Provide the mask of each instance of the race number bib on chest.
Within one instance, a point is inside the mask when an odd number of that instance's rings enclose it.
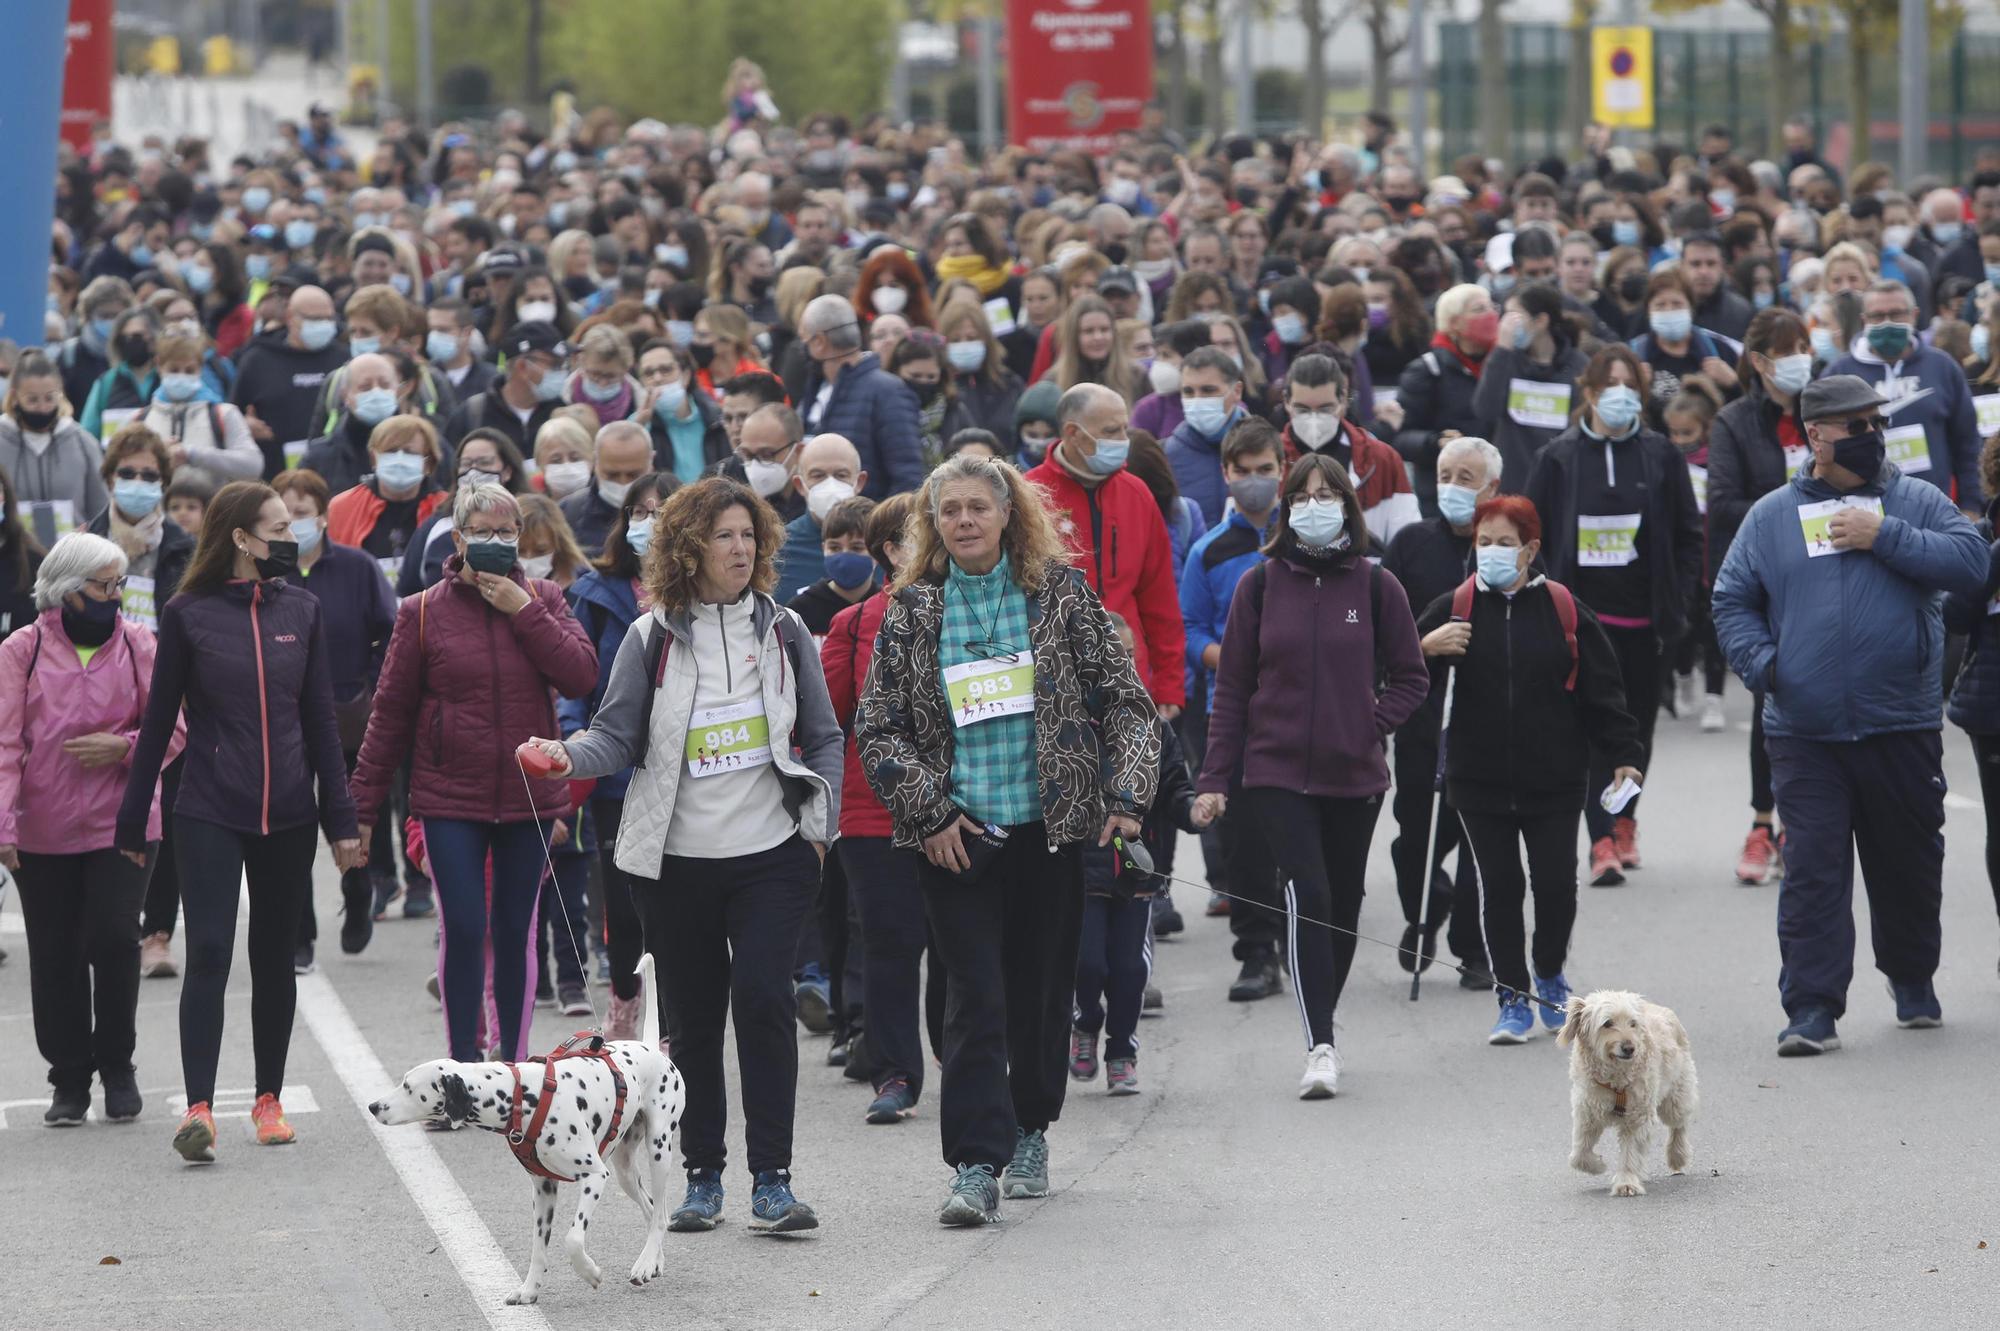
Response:
[[[998,717],[1034,712],[1034,676],[1032,651],[1024,651],[1000,660],[978,660],[947,667],[942,672],[955,726],[961,728]]]
[[[2000,393],[1978,395],[1973,398],[1979,435],[1982,439],[1989,438],[2000,433]]]
[[[1699,512],[1705,515],[1707,511],[1708,493],[1708,471],[1706,467],[1690,463],[1687,467],[1691,485]]]
[[[1861,497],[1830,500],[1801,506],[1798,511],[1808,555],[1812,558],[1841,553],[1833,544],[1829,527],[1834,516],[1845,509],[1864,509],[1879,516],[1883,511],[1881,499],[1873,497]]]
[[[150,630],[157,632],[156,585],[153,578],[128,575],[121,591],[121,612],[127,618]]]
[[[1644,515],[1634,513],[1621,515],[1578,515],[1578,564],[1583,567],[1620,567],[1632,564],[1637,560],[1636,539]]]
[[[1927,472],[1932,466],[1925,429],[1920,423],[1890,428],[1884,435],[1887,460],[1894,463],[1904,472]]]
[[[1515,423],[1528,427],[1561,430],[1568,426],[1572,389],[1569,384],[1515,378],[1510,381],[1508,396],[1508,415]]]
[[[743,703],[694,711],[686,740],[686,760],[690,775],[699,778],[749,769],[772,762],[768,723],[761,699]]]

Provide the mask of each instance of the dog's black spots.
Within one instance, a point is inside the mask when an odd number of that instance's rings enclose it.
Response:
[[[573,1136],[577,1129],[575,1123],[568,1124],[568,1130]]]
[[[538,1101],[538,1093],[531,1091],[523,1091],[523,1103],[527,1106],[531,1108],[537,1105]]]
[[[547,1138],[547,1144],[550,1146],[554,1146],[557,1139],[555,1134],[552,1131]]]
[[[593,1113],[591,1116],[591,1125],[593,1136],[601,1132],[602,1124],[602,1117],[601,1113]]]
[[[587,1112],[589,1107],[588,1098],[580,1094],[575,1097],[577,1110]]]

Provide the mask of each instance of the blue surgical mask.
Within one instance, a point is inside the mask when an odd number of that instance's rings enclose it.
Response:
[[[461,341],[457,335],[439,330],[434,330],[428,333],[426,340],[426,354],[433,363],[442,365],[457,357]]]
[[[1648,317],[1649,326],[1656,339],[1665,342],[1682,342],[1690,336],[1693,325],[1691,312],[1686,310],[1664,310],[1650,313]]]
[[[1971,345],[1973,356],[1979,360],[1984,361],[1990,358],[1990,335],[1986,324],[1981,323],[1973,326],[1971,333]]]
[[[161,375],[159,390],[162,397],[171,402],[184,402],[193,399],[201,387],[201,378],[199,374],[174,373]]]
[[[410,489],[420,484],[424,476],[426,459],[418,455],[400,452],[382,453],[377,457],[375,475],[381,484],[393,490],[401,491]]]
[[[338,330],[337,323],[331,319],[303,319],[300,324],[299,333],[301,343],[307,350],[316,351],[323,349],[333,341]]]
[[[381,350],[381,338],[377,336],[354,336],[349,339],[350,352],[354,355],[374,354]]]
[[[694,335],[694,327],[691,321],[669,319],[666,324],[667,336],[675,345],[684,348],[692,346]]]
[[[1963,224],[1958,222],[1932,223],[1930,229],[1933,240],[1939,247],[1948,247],[1956,243],[1962,233]]]
[[[635,516],[628,523],[626,530],[626,543],[635,555],[642,557],[646,554],[651,542],[653,522],[651,518],[643,518]]]
[[[298,545],[300,557],[311,554],[319,545],[323,534],[323,528],[318,518],[299,518],[293,520],[290,525],[291,535]]]
[[[1600,422],[1614,435],[1622,435],[1638,418],[1641,406],[1641,400],[1636,390],[1621,384],[1614,384],[1605,389],[1597,399],[1595,410]]]
[[[1490,588],[1504,590],[1512,588],[1519,574],[1518,556],[1520,547],[1496,546],[1486,546],[1478,549],[1475,556],[1477,569],[1480,579]]]
[[[213,287],[214,271],[207,264],[189,264],[182,267],[181,272],[183,278],[192,293],[199,295],[207,294]]]
[[[872,581],[876,568],[874,559],[865,553],[844,552],[827,556],[824,561],[826,572],[835,586],[851,589],[865,585]]]
[[[1289,346],[1301,344],[1306,340],[1307,332],[1306,322],[1303,316],[1293,313],[1286,313],[1273,317],[1273,329],[1282,344]]]
[[[269,255],[252,253],[246,257],[244,263],[246,275],[253,281],[265,281],[271,276],[272,262]]]
[[[679,414],[687,397],[686,386],[678,381],[662,386],[654,403],[654,412],[663,418]]]
[[[129,256],[134,264],[141,268],[149,267],[153,262],[156,255],[150,246],[141,241],[133,246],[129,252]]]
[[[241,192],[242,207],[251,214],[262,214],[272,203],[272,193],[267,187],[249,187]]]
[[[1289,513],[1291,531],[1301,544],[1313,548],[1323,548],[1331,546],[1339,539],[1344,529],[1346,514],[1344,505],[1338,498],[1324,500],[1294,500]]]
[[[1221,434],[1227,424],[1230,413],[1223,399],[1211,397],[1182,397],[1182,404],[1185,418],[1191,427],[1206,438],[1213,440]]]
[[[353,408],[354,415],[365,424],[373,426],[397,413],[398,400],[396,393],[392,389],[377,388],[360,391],[356,396]]]
[[[303,219],[293,219],[286,223],[284,229],[284,241],[289,250],[303,250],[309,248],[317,237],[318,228],[316,223]]]
[[[1811,382],[1813,357],[1808,352],[1774,358],[1772,376],[1773,386],[1780,392],[1794,397]],[[1975,336],[1975,348],[1979,345]]]
[[[1129,438],[1097,438],[1085,432],[1086,436],[1092,438],[1096,446],[1094,451],[1085,461],[1086,467],[1096,475],[1105,476],[1113,475],[1124,467],[1129,453]]]
[[[141,519],[153,513],[160,505],[163,495],[163,487],[156,481],[117,479],[113,486],[113,497],[120,511],[130,519]]]
[[[1452,527],[1465,527],[1471,523],[1477,506],[1479,492],[1470,488],[1452,484],[1440,484],[1437,489],[1437,502],[1440,513]]]
[[[1839,352],[1838,344],[1833,332],[1829,329],[1816,327],[1809,331],[1809,338],[1815,357],[1822,362],[1829,363],[1838,358]]]
[[[1612,224],[1612,237],[1615,246],[1636,247],[1641,243],[1642,231],[1640,224],[1635,220],[1614,220]]]
[[[622,379],[608,384],[601,384],[586,376],[581,379],[581,387],[584,395],[594,402],[604,403],[614,400],[623,391],[624,385]]]
[[[91,332],[100,343],[108,344],[115,333],[117,320],[113,319],[94,319],[90,321],[89,327]]]
[[[663,244],[654,246],[654,257],[660,263],[677,268],[684,272],[688,269],[690,261],[688,250],[684,246]]]
[[[982,369],[986,358],[986,343],[977,340],[947,342],[947,357],[953,369],[961,373],[972,373]]]
[[[535,394],[538,401],[549,402],[560,399],[564,391],[567,377],[564,371],[559,367],[546,370],[536,383]]]
[[[1984,266],[1985,281],[2000,287],[2000,265],[1988,264]]]
[[[1524,317],[1512,337],[1513,350],[1522,351],[1531,346],[1535,335],[1535,331],[1530,320]]]

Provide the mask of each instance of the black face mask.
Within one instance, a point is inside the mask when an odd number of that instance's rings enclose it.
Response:
[[[596,294],[596,283],[588,277],[570,277],[563,280],[564,291],[574,300],[581,302],[589,299]]]
[[[1105,246],[1105,254],[1113,266],[1122,266],[1127,262],[1128,248],[1123,242],[1111,242]]]
[[[298,542],[291,540],[270,540],[266,542],[269,553],[263,558],[252,556],[260,578],[264,580],[278,579],[293,573],[298,567]]]
[[[746,288],[748,294],[752,300],[761,300],[768,292],[772,285],[772,278],[765,276],[753,276],[747,279]]]
[[[1626,274],[1619,282],[1618,293],[1621,299],[1627,303],[1635,305],[1644,298],[1647,282],[1645,273],[1635,271]]]
[[[153,344],[149,338],[137,335],[127,335],[118,339],[117,350],[122,360],[127,364],[144,365],[151,361],[153,354]]]
[[[929,406],[937,399],[942,387],[941,381],[936,381],[925,383],[906,381],[908,385],[916,394],[921,405]]]
[[[81,597],[83,608],[79,610],[72,609],[66,602],[62,608],[62,620],[65,634],[75,646],[98,647],[106,643],[115,629],[120,609],[120,600],[98,601],[86,595]]]
[[[1390,210],[1398,215],[1408,213],[1417,202],[1416,198],[1411,196],[1394,195],[1384,196],[1383,201]]]
[[[1857,476],[1865,483],[1874,481],[1883,464],[1886,452],[1884,436],[1880,431],[1871,431],[1863,434],[1847,436],[1835,443],[1832,462]]]
[[[1594,243],[1599,251],[1607,251],[1614,247],[1615,241],[1612,225],[1608,222],[1601,222],[1590,228],[1590,234]]]
[[[689,355],[698,368],[707,368],[712,364],[715,354],[715,347],[711,344],[693,343],[688,348]]]
[[[15,410],[21,424],[28,432],[39,433],[48,432],[56,422],[58,415],[56,410],[42,411],[32,411],[20,406]]]

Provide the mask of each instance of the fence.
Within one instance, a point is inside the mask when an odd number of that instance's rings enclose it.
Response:
[[[1657,28],[1654,33],[1656,136],[1692,147],[1703,125],[1728,124],[1744,150],[1761,154],[1771,130],[1766,92],[1771,58],[1769,32]],[[1931,59],[1930,167],[1958,178],[1967,173],[1978,148],[2000,141],[2000,34],[1958,32],[1934,47]],[[1897,59],[1893,43],[1872,48],[1868,143],[1859,149],[1849,123],[1846,36],[1838,32],[1818,41],[1802,40],[1792,50],[1797,104],[1786,111],[1811,118],[1823,144],[1846,144],[1845,161],[1895,160],[1899,133],[1896,108]],[[1572,156],[1577,147],[1565,133],[1571,33],[1559,25],[1515,24],[1507,28],[1505,55],[1512,122],[1507,159],[1519,162],[1547,155]],[[1442,24],[1438,65],[1434,73],[1444,160],[1482,148],[1478,82],[1483,60],[1475,23]]]

